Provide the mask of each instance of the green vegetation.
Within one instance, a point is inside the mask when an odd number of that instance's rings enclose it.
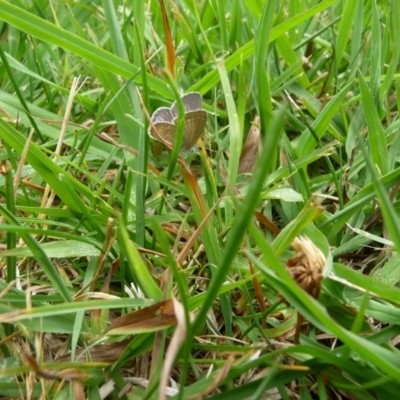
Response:
[[[400,168],[399,100],[400,8],[396,0],[246,0],[116,1],[0,1],[0,141],[0,241],[0,398],[66,398],[187,399],[262,399],[266,398],[337,399],[395,399],[400,389],[400,355],[397,348],[400,336],[400,258],[395,250],[400,248],[399,194]],[[197,150],[184,156],[178,153],[185,130],[181,94],[194,91],[201,93],[208,120]],[[158,107],[169,107],[176,100],[178,111],[176,142],[168,149],[148,135],[149,117]],[[323,271],[299,246],[299,237],[311,239],[311,253],[325,264]],[[241,157],[248,132],[254,132],[252,151],[260,146],[259,156]]]

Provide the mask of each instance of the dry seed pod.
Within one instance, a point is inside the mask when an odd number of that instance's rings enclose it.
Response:
[[[314,244],[308,237],[301,237],[299,238],[295,238],[292,243],[292,247],[295,252],[295,256],[287,261],[287,268],[289,273],[299,286],[315,298],[319,297],[321,286],[321,282],[323,278],[323,271],[326,261],[324,254]]]

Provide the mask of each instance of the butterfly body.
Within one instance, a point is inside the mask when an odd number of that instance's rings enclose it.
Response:
[[[196,92],[191,92],[181,97],[184,107],[185,114],[183,140],[181,149],[185,152],[190,151],[196,144],[196,143],[204,129],[207,119],[207,112],[201,109],[201,95]],[[163,142],[165,141],[172,145],[173,145],[176,134],[176,126],[178,118],[178,109],[175,101],[171,107],[172,108],[161,107],[156,110],[151,117],[153,125],[150,127],[149,132],[152,137]]]

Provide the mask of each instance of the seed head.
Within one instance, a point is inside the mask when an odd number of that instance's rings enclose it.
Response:
[[[292,247],[295,252],[295,256],[287,261],[286,265],[289,273],[299,286],[315,298],[319,297],[323,275],[323,270],[326,262],[326,258],[319,248],[315,246],[313,242],[308,237],[300,237],[294,239],[292,243]]]

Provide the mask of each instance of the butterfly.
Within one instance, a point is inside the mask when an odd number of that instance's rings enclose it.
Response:
[[[201,95],[197,92],[190,92],[181,97],[184,106],[185,116],[183,137],[182,148],[183,152],[188,152],[195,146],[205,127],[207,119],[207,112],[201,108],[202,104]],[[176,125],[178,117],[178,109],[175,101],[171,107],[161,107],[155,110],[151,117],[153,125],[149,129],[149,133],[152,137],[161,141],[162,142],[166,141],[172,146],[174,143],[176,132]]]

